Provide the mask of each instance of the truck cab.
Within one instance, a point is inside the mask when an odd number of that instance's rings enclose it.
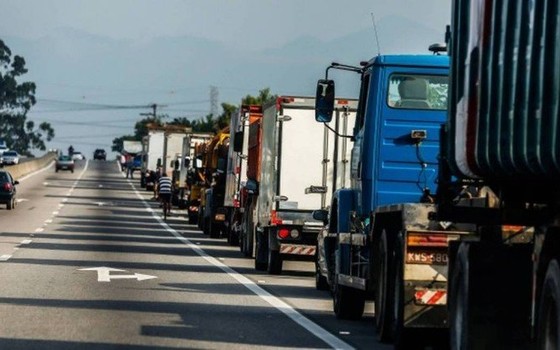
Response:
[[[340,318],[355,319],[362,316],[366,299],[375,299],[376,321],[381,340],[408,339],[398,335],[412,328],[446,327],[445,299],[446,293],[446,253],[448,240],[453,239],[458,233],[429,220],[428,215],[434,205],[438,167],[439,129],[446,119],[449,57],[437,55],[386,55],[376,57],[359,67],[334,64],[329,67],[360,73],[361,86],[355,126],[350,135],[337,135],[350,137],[354,141],[351,159],[351,187],[335,191],[328,211],[316,211],[314,215],[327,224],[318,239],[317,268],[317,288],[331,288],[334,313]],[[333,80],[329,80],[327,68],[327,78],[319,81],[316,98],[316,120],[322,122],[331,121],[335,85]],[[438,295],[431,300],[421,295]]]

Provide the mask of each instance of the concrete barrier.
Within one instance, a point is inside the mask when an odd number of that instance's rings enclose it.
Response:
[[[33,172],[48,166],[52,162],[56,159],[57,153],[53,152],[49,152],[43,156],[26,162],[15,165],[7,166],[4,167],[12,176],[16,180]]]

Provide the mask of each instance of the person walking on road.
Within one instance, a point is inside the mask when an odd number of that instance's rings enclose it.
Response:
[[[164,217],[170,214],[171,205],[172,183],[172,179],[166,175],[168,173],[163,173],[158,182],[158,196],[161,202],[163,207]]]
[[[125,171],[125,170],[127,166],[127,160],[125,155],[123,154],[121,154],[119,159],[121,167],[121,171]]]

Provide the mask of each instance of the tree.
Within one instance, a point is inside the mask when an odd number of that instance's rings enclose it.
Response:
[[[123,141],[141,141],[144,136],[148,135],[148,126],[163,126],[163,119],[167,117],[160,115],[158,116],[152,116],[144,118],[139,121],[135,123],[134,130],[134,135],[124,135],[120,137],[114,138],[112,142],[113,143],[111,147],[112,151],[120,153],[123,149]]]
[[[49,123],[44,122],[37,125],[32,121],[27,121],[27,114],[30,109],[36,102],[35,96],[36,86],[34,82],[26,82],[18,83],[18,79],[28,71],[25,65],[25,61],[23,57],[16,55],[12,58],[12,52],[4,42],[0,39],[0,137],[4,138],[8,148],[16,150],[19,153],[25,155],[32,155],[30,149],[38,149],[43,151],[46,149],[45,140],[50,141],[54,136],[54,130]]]
[[[270,91],[270,88],[266,87],[268,88],[261,89],[258,94],[258,96],[254,96],[248,95],[242,99],[242,104],[252,105],[265,104],[277,98],[277,95],[272,95]]]

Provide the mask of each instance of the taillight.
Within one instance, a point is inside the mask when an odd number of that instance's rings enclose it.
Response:
[[[407,245],[410,247],[448,247],[448,241],[449,240],[447,235],[437,234],[413,234],[409,233],[407,237]]]
[[[3,188],[6,191],[11,191],[13,187],[11,183],[4,183]]]
[[[272,210],[270,220],[272,225],[281,225],[283,223],[282,219],[278,218],[275,210]]]
[[[278,236],[282,239],[287,239],[290,235],[290,230],[286,228],[280,228],[278,231]]]

